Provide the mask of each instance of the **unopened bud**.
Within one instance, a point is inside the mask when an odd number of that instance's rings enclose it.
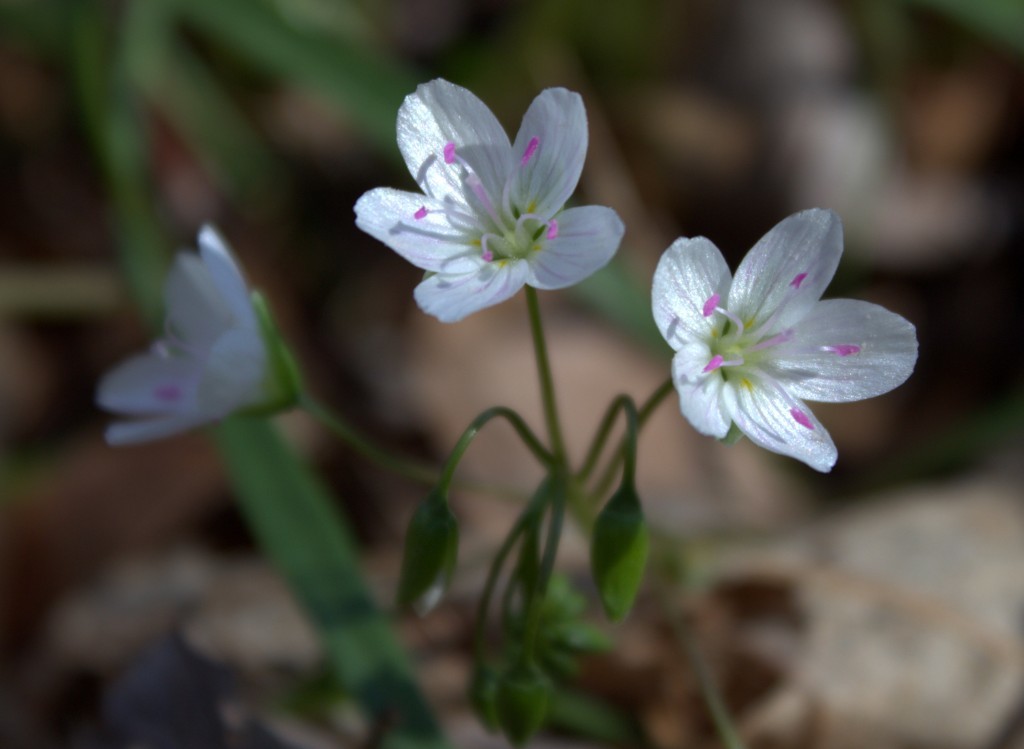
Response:
[[[499,683],[499,675],[492,666],[477,662],[469,688],[469,698],[473,709],[479,719],[489,731],[497,731],[500,727],[497,709],[497,698]]]
[[[528,662],[519,662],[503,674],[499,680],[496,701],[497,715],[500,726],[506,737],[516,746],[523,746],[540,728],[547,714],[552,688],[551,682],[536,665]]]
[[[397,600],[400,606],[412,606],[420,616],[424,616],[437,604],[450,583],[456,562],[458,545],[458,527],[456,519],[449,508],[446,496],[441,491],[434,489],[418,506],[410,522],[406,536]]]
[[[642,580],[648,554],[649,535],[635,489],[630,485],[621,487],[609,501],[599,515],[594,526],[591,542],[591,563],[592,573],[607,616],[613,621],[619,621],[630,611]]]

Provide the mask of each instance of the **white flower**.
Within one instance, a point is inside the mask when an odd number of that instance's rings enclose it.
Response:
[[[106,431],[106,440],[113,445],[150,441],[215,421],[241,410],[276,410],[293,401],[298,383],[290,359],[273,331],[268,317],[258,313],[243,276],[227,245],[212,227],[204,226],[197,237],[201,256],[183,252],[177,256],[166,281],[164,291],[166,309],[165,336],[154,343],[149,352],[126,360],[100,380],[96,403],[108,410],[134,419],[112,423]]]
[[[513,145],[491,111],[471,92],[440,78],[420,86],[400,107],[397,124],[398,144],[407,166],[424,194],[385,188],[374,189],[363,195],[355,205],[356,225],[429,274],[415,289],[415,298],[421,309],[447,323],[511,298],[525,283],[539,289],[557,289],[575,284],[606,264],[616,252],[624,230],[621,220],[611,208],[593,206],[563,209],[579,180],[589,139],[582,97],[562,88],[546,89],[531,103]]]
[[[849,300],[819,300],[838,266],[842,248],[842,228],[838,216],[829,210],[811,209],[788,217],[772,229],[753,247],[732,276],[719,250],[707,238],[677,239],[662,256],[654,276],[652,299],[654,318],[662,334],[676,352],[671,370],[684,415],[700,433],[724,439],[734,426],[761,447],[798,459],[823,472],[832,469],[838,453],[829,435],[803,401],[848,402],[880,395],[902,384],[912,372],[918,353],[914,326],[903,318],[869,302]]]

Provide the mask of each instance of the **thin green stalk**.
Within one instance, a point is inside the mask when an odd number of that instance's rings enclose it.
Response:
[[[364,457],[385,469],[419,483],[430,485],[436,484],[438,477],[438,471],[428,464],[395,456],[369,441],[353,427],[307,394],[302,394],[299,398],[299,406],[333,432],[343,441]]]
[[[529,313],[530,323],[541,390],[543,407],[555,463],[562,466],[566,466],[566,452],[556,405],[553,381],[540,314],[537,292],[533,287],[527,286],[525,290]]]
[[[527,616],[523,646],[523,651],[527,658],[531,658],[540,628],[543,605],[547,592],[548,584],[552,575],[562,532],[565,511],[567,488],[567,479],[563,477],[556,477],[551,480],[557,483],[552,497],[550,518],[537,582],[530,600],[527,604]]]
[[[483,591],[478,602],[475,625],[474,644],[475,657],[478,662],[482,662],[485,656],[484,647],[484,638],[488,611],[495,587],[502,568],[507,558],[519,537],[527,528],[540,508],[542,498],[539,494],[522,512],[496,554],[491,564]]]
[[[665,604],[666,614],[676,637],[685,651],[697,678],[698,684],[717,732],[726,749],[745,749],[745,746],[736,729],[728,709],[723,700],[713,676],[702,654],[691,629],[677,610],[666,602]]]
[[[657,408],[673,389],[671,377],[658,387],[638,410],[636,416],[637,434]],[[620,464],[624,458],[625,452],[628,448],[626,436],[624,437],[615,453],[598,482],[593,495],[599,498],[605,496],[613,483]]]
[[[451,485],[457,465],[473,440],[486,423],[495,418],[505,418],[515,430],[526,446],[542,464],[549,468],[554,464],[556,459],[542,444],[518,413],[507,407],[497,406],[485,410],[475,418],[462,434],[449,456],[438,482],[439,488],[446,489]]]

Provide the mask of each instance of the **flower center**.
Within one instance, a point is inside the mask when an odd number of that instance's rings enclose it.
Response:
[[[519,160],[518,167],[508,175],[499,201],[489,194],[483,183],[466,160],[461,157],[454,142],[445,143],[442,153],[444,164],[457,164],[463,169],[462,178],[467,189],[465,195],[468,208],[446,201],[442,209],[428,209],[424,204],[412,215],[417,222],[434,212],[443,213],[454,227],[464,230],[469,237],[468,244],[479,247],[482,259],[488,262],[524,258],[533,252],[539,251],[546,240],[553,240],[560,234],[557,219],[547,219],[536,213],[536,205],[532,201],[525,207],[513,204],[511,194],[513,185],[519,172],[529,164],[541,146],[540,137],[532,136]]]

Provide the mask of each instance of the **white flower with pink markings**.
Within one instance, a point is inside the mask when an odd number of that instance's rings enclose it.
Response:
[[[539,289],[557,289],[573,285],[605,265],[616,252],[625,229],[614,210],[602,206],[563,207],[580,180],[589,135],[581,96],[561,88],[547,89],[537,96],[524,116],[516,141],[512,144],[492,112],[470,91],[441,79],[418,86],[399,109],[397,128],[399,149],[422,194],[383,187],[369,191],[356,202],[356,225],[428,273],[413,294],[421,309],[447,323],[510,298],[526,284]]]
[[[899,386],[911,374],[918,354],[915,327],[902,317],[874,304],[852,300],[820,300],[835,272],[842,250],[842,227],[838,216],[830,210],[812,209],[788,217],[767,233],[744,258],[733,277],[718,248],[706,238],[678,239],[666,250],[655,272],[652,295],[653,314],[661,333],[676,352],[672,366],[673,381],[680,396],[681,412],[699,432],[724,440],[735,428],[762,447],[800,460],[823,473],[833,467],[838,456],[832,438],[803,401],[846,402],[877,396]]]
[[[103,377],[98,387],[97,403],[109,411],[132,418],[109,425],[105,437],[113,445],[151,441],[219,420],[237,411],[258,412],[277,410],[291,404],[297,395],[298,379],[292,361],[271,322],[259,295],[251,294],[234,257],[218,233],[211,226],[204,226],[198,236],[200,254],[179,252],[163,287],[166,307],[165,336],[154,343],[148,352],[129,358]]]

